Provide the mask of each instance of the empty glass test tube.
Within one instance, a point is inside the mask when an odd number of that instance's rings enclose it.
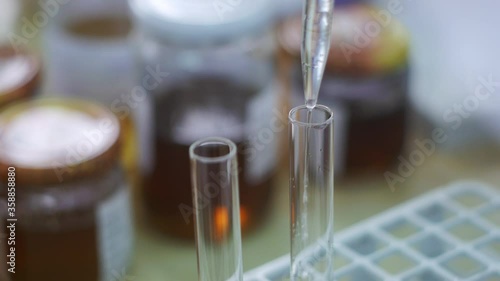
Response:
[[[291,281],[333,280],[333,228],[334,217],[333,202],[334,194],[333,129],[333,112],[327,107],[320,104],[310,110],[304,104],[291,110],[289,116],[290,162],[290,191],[291,237]]]
[[[200,140],[192,144],[189,151],[191,162],[191,174],[196,237],[199,281],[242,281],[242,256],[240,222],[238,180],[237,157],[237,148],[233,142],[224,138],[212,137]]]

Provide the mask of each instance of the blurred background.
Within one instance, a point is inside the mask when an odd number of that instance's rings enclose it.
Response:
[[[203,0],[0,0],[0,140],[1,196],[5,205],[8,167],[16,167],[17,197],[17,254],[18,270],[12,281],[195,280],[197,275],[188,151],[189,144],[203,137],[216,135],[232,139],[238,147],[244,270],[249,270],[289,252],[287,116],[290,108],[303,103],[300,57],[302,0],[263,1]],[[335,5],[332,45],[318,102],[333,108],[335,116],[335,221],[337,231],[450,181],[472,178],[499,186],[500,177],[500,65],[497,61],[500,39],[497,35],[499,1],[485,1],[338,0]]]

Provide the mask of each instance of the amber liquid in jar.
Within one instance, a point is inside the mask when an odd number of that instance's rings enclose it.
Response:
[[[99,253],[96,247],[97,241],[97,230],[94,223],[85,228],[53,233],[48,231],[34,231],[20,227],[16,231],[16,273],[11,275],[12,281],[65,281],[69,280],[78,281],[96,281],[100,280],[99,273]]]
[[[407,83],[407,70],[404,68],[387,75],[373,78],[350,78],[334,77],[335,74],[326,74],[325,79],[328,87],[324,87],[320,93],[319,102],[332,106],[337,112],[337,124],[341,130],[337,131],[341,136],[343,145],[338,148],[343,150],[343,163],[336,163],[342,166],[343,174],[350,176],[383,172],[392,166],[402,151],[404,145],[409,108],[406,95]]]
[[[250,229],[263,219],[271,194],[273,170],[267,171],[264,176],[254,177],[249,174],[249,165],[255,165],[257,161],[248,159],[250,143],[245,139],[244,130],[244,117],[246,113],[244,106],[259,91],[252,87],[246,87],[231,81],[215,78],[200,78],[187,81],[155,97],[156,119],[156,156],[154,172],[145,187],[144,198],[153,223],[165,232],[179,237],[194,238],[192,191],[190,176],[189,145],[202,137],[219,135],[230,138],[237,144],[238,150],[240,209],[242,231]]]
[[[387,73],[367,77],[361,76],[342,76],[337,73],[325,73],[324,86],[320,93],[319,102],[332,106],[337,112],[336,122],[340,141],[336,144],[343,143],[339,147],[344,155],[342,161],[336,162],[346,176],[352,176],[384,172],[397,162],[397,158],[403,151],[409,114],[410,110],[407,91],[408,87],[408,67],[404,65],[399,68]]]
[[[74,208],[72,204],[77,204],[75,199],[61,203],[61,197],[52,200],[59,202],[53,211],[47,210],[28,214],[17,212],[15,248],[16,262],[16,273],[11,275],[11,281],[68,281],[101,281],[103,266],[109,256],[103,256],[103,252],[109,250],[101,239],[122,239],[123,237],[110,237],[101,229],[103,218],[99,210],[109,201],[115,198],[122,187],[117,181],[122,179],[123,173],[118,168],[101,178],[103,182],[90,181],[85,185],[96,187],[100,190],[90,195],[84,190],[79,190],[78,203],[78,208]],[[116,231],[130,231],[118,223],[113,226],[107,225]],[[114,210],[114,216],[127,216],[126,209],[121,210]],[[15,196],[20,202],[25,200],[23,191],[19,190]],[[5,239],[2,246],[8,251],[4,256],[8,255],[10,247]],[[53,187],[56,194],[58,188],[69,189],[74,187],[70,185],[65,187]],[[45,187],[34,187],[43,189],[42,194],[50,194]],[[111,258],[121,260],[128,257],[118,256]],[[43,198],[50,199],[39,195],[37,201]],[[119,254],[127,255],[128,251]],[[21,208],[25,205],[17,205]],[[125,249],[113,249],[120,251]],[[129,245],[120,245],[126,247]]]
[[[90,18],[85,20],[77,21],[68,24],[66,28],[68,31],[76,36],[83,37],[100,39],[119,38],[127,36],[131,28],[131,23],[129,19],[125,17],[115,16],[111,16],[107,17],[101,16],[102,17]]]
[[[39,99],[12,107],[0,116],[0,120],[6,123],[0,136],[0,199],[3,203],[10,202],[11,190],[7,190],[7,167],[15,167],[15,245],[5,239],[1,240],[2,264],[15,246],[15,273],[10,275],[10,281],[64,281],[68,280],[83,281],[97,281],[108,280],[115,271],[125,272],[129,264],[132,248],[132,229],[128,185],[124,178],[124,173],[118,159],[120,155],[120,133],[119,122],[110,111],[101,106],[77,100],[63,99]],[[77,137],[92,131],[100,140],[92,143],[89,138]],[[82,143],[94,148],[85,154],[77,154]],[[7,208],[3,208],[0,213],[5,220]],[[34,131],[42,126],[47,126],[44,130]],[[108,128],[98,127],[105,122]]]
[[[367,170],[378,172],[382,172],[391,167],[397,157],[402,151],[406,129],[407,117],[407,111],[406,102],[403,102],[400,107],[393,111],[373,117],[369,118],[356,113],[355,106],[350,107],[352,114],[350,118],[348,131],[346,135],[346,168],[347,174],[353,175],[365,172]],[[382,137],[372,137],[377,135]]]

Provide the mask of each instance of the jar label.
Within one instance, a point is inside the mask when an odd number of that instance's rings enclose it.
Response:
[[[124,186],[98,207],[97,214],[98,239],[100,256],[100,261],[101,281],[122,280],[125,276],[127,267],[131,258],[133,237],[132,226],[130,197],[128,187]]]

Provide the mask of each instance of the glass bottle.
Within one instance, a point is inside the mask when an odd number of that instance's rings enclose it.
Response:
[[[334,14],[331,47],[320,92],[318,101],[334,109],[336,116],[336,175],[355,175],[385,171],[392,165],[402,151],[405,139],[409,107],[408,79],[409,71],[409,36],[404,26],[393,17],[389,22],[381,22],[381,18],[375,16],[381,11],[369,5],[349,3],[357,1],[338,1]],[[281,27],[279,34],[280,47],[294,59],[294,65],[288,73],[288,83],[294,85],[290,91],[294,105],[303,104],[303,95],[300,65],[300,51],[302,22],[299,16],[285,22]]]
[[[241,222],[244,232],[264,219],[271,194],[271,188],[277,160],[276,147],[278,136],[274,120],[278,97],[274,76],[274,42],[272,34],[272,8],[266,1],[232,2],[236,6],[221,10],[210,1],[174,1],[130,0],[136,26],[135,39],[142,62],[143,78],[153,71],[159,75],[151,81],[149,91],[154,99],[155,123],[155,154],[154,168],[143,194],[149,216],[155,225],[166,232],[181,237],[193,237],[192,210],[188,153],[189,145],[198,139],[214,135],[228,138],[237,144],[239,152],[237,156],[241,171],[240,176]],[[282,132],[286,127],[286,122],[280,126]]]
[[[2,209],[2,217],[7,216],[15,226],[15,244],[8,244],[7,240],[2,240],[2,261],[15,248],[15,274],[10,275],[11,281],[68,281],[109,281],[126,271],[131,260],[133,235],[128,184],[119,160],[120,150],[120,128],[118,120],[111,111],[98,105],[77,100],[57,99],[40,99],[15,105],[0,114],[0,200],[10,208]]]
[[[46,77],[47,91],[57,96],[74,97],[100,103],[115,113],[121,123],[122,133],[122,149],[121,158],[135,192],[141,184],[142,176],[149,171],[151,164],[151,114],[150,101],[140,82],[136,80],[133,49],[129,36],[132,27],[126,0],[72,0],[70,1],[52,1],[50,9],[58,11],[43,30],[42,43],[42,48],[46,65]],[[51,10],[46,8],[39,13]]]

